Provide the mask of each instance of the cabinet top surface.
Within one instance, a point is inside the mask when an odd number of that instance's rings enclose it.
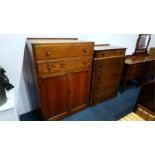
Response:
[[[95,46],[94,49],[96,51],[103,51],[106,50],[104,51],[112,50],[125,49],[127,48],[116,46],[111,45],[109,46]]]
[[[133,57],[126,58],[125,63],[125,64],[130,65],[134,64],[147,62],[155,60],[155,57],[153,56],[131,56]]]
[[[57,40],[43,39],[30,39],[26,41],[29,43],[38,45],[39,44],[52,44],[67,43],[95,43],[93,41],[89,41],[77,40]]]

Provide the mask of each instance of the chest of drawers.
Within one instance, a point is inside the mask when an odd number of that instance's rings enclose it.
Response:
[[[92,66],[94,49],[94,43],[85,41],[73,40],[32,40],[34,39],[28,41],[29,48],[32,54],[32,59],[34,63],[34,67],[36,80],[36,85],[38,93],[38,98],[39,98],[42,115],[44,120],[59,120],[68,115],[81,110],[85,108],[89,105],[90,87]]]
[[[124,48],[112,46],[96,46],[94,50],[94,56],[95,54],[94,60],[93,75],[92,82],[91,101],[91,105],[96,105],[94,104],[100,103],[106,100],[116,96],[119,87],[121,76],[121,75],[125,59],[125,51],[126,49]]]

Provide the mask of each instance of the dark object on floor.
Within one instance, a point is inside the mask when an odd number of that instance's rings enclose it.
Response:
[[[13,85],[9,83],[9,81],[8,77],[3,73],[7,72],[0,66],[0,106],[6,103],[7,99],[6,95],[6,91],[4,90],[8,90],[7,91],[15,87]]]
[[[152,81],[141,86],[141,88],[137,102],[136,107],[137,109],[137,107],[143,109],[141,110],[147,111],[145,112],[151,115],[150,119],[148,116],[148,115],[143,114],[141,117],[146,120],[155,120],[155,80]],[[141,116],[141,113],[140,114]]]
[[[36,111],[32,111],[25,114],[20,115],[20,120],[23,121],[42,121],[41,111],[39,110],[34,110]]]
[[[134,88],[136,87],[132,88],[131,88],[125,91],[124,92],[123,94],[119,93],[118,93],[117,97],[100,104],[92,107],[90,107],[75,114],[69,116],[63,119],[63,121],[113,121],[117,120],[123,116],[133,111],[138,96],[139,90],[139,88]],[[41,116],[38,112],[34,111],[35,112],[31,112],[21,115],[20,118],[21,121],[42,121]]]

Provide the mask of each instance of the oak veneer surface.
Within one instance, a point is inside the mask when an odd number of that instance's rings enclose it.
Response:
[[[47,78],[41,80],[41,89],[42,95],[45,101],[44,100],[46,111],[45,119],[46,118],[48,118],[53,117],[59,114],[67,112],[66,113],[66,115],[68,110],[67,97],[67,76],[65,75],[61,75],[59,76],[58,76]]]
[[[122,77],[122,93],[127,81],[129,80],[140,79],[141,83],[147,82],[146,81],[150,78],[154,78],[155,76],[155,56],[147,55],[142,55],[144,56],[140,55],[142,56],[131,56],[126,58],[125,63],[124,69]]]
[[[115,46],[95,46],[94,50],[95,54],[93,70],[92,88],[91,97],[91,105],[96,105],[94,104],[100,103],[108,99],[115,97],[117,94],[120,82],[122,70],[124,65],[125,57],[125,52],[126,48],[123,48]]]
[[[153,60],[155,60],[155,56],[151,56],[147,55],[149,56],[134,56],[127,58],[126,57],[125,64],[130,65],[141,63],[149,62]]]
[[[89,96],[89,90],[90,92],[89,85],[89,74],[90,74],[88,70],[87,70],[85,71],[84,71],[72,73],[71,78],[71,84],[70,82],[71,86],[71,111],[74,111],[74,109],[79,107],[83,105],[84,106],[88,106]]]
[[[90,87],[92,66],[93,58],[93,54],[94,42],[87,41],[73,40],[62,40],[34,39],[29,39],[27,42],[32,55],[31,57],[34,64],[33,70],[35,70],[34,74],[36,86],[36,91],[37,91],[43,118],[45,120],[57,120],[61,119],[67,115],[71,114],[74,112],[79,111],[85,108],[89,105]]]

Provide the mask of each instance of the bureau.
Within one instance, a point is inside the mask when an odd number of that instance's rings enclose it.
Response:
[[[93,57],[94,49],[94,42],[83,41],[75,40],[59,40],[29,39],[27,42],[31,56],[30,56],[33,62],[33,68],[35,80],[34,80],[39,100],[43,118],[45,120],[59,120],[63,118],[68,115],[86,108],[89,104],[90,88]]]
[[[121,77],[122,70],[124,65],[125,58],[125,54],[126,48],[116,47],[118,46],[114,46],[108,45],[110,46],[97,45],[99,46],[95,46],[94,51],[94,58],[93,63],[94,61],[93,70],[92,80],[91,101],[91,105],[95,105],[98,103],[100,103],[108,99],[115,97],[119,88],[120,81]]]

